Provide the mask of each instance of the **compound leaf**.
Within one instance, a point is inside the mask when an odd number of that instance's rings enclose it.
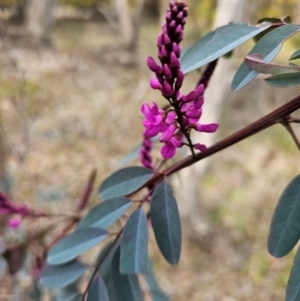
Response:
[[[107,237],[108,233],[106,230],[99,228],[93,227],[89,227],[91,228],[86,228],[78,229],[74,232],[66,236],[55,244],[50,250],[46,261],[50,264],[55,265],[63,264],[67,262],[72,260],[81,254],[85,252],[99,243]]]
[[[45,267],[42,271],[40,278],[40,283],[44,286],[50,288],[61,288],[67,286],[75,281],[87,270],[88,266],[78,261],[74,261],[67,264],[59,266],[53,266],[49,265]]]
[[[281,257],[287,255],[297,243],[300,237],[300,222],[299,218],[300,214],[300,174],[293,179],[285,189],[282,194],[276,207],[273,216],[270,228],[268,239],[268,250],[270,254],[276,257]]]
[[[99,194],[102,199],[115,198],[113,197],[124,196],[130,194],[134,192],[145,184],[152,177],[154,173],[149,169],[142,167],[135,166],[137,167],[129,167],[121,169],[117,171],[104,180],[99,189]]]
[[[166,181],[163,181],[155,188],[150,205],[150,214],[153,228],[155,236],[158,246],[162,253],[165,258],[169,263],[174,264],[178,263],[180,255],[181,249],[181,227],[179,214],[177,204],[170,186]]]
[[[136,273],[140,273],[147,274],[147,257],[148,235],[148,227],[146,215],[142,209],[138,208],[137,210],[133,212],[127,221],[126,225],[125,225],[121,242],[120,272],[125,274]]]
[[[130,200],[124,197],[115,198],[109,199],[92,208],[88,213],[81,221],[76,228],[93,227],[97,227],[105,229],[107,228],[115,222],[127,211],[131,204]]]

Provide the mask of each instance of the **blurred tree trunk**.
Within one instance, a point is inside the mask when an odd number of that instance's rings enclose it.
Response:
[[[296,24],[300,24],[300,1],[298,1],[298,2],[295,13],[295,20],[294,20]]]
[[[207,236],[209,227],[201,202],[200,189],[202,180],[210,160],[206,159],[180,172],[178,177],[174,179],[175,194],[178,201],[179,208],[182,219],[188,228],[191,238],[195,239],[195,236],[199,238]],[[233,73],[232,60],[221,58],[205,93],[205,102],[201,122],[205,123],[218,122],[222,111],[223,103],[230,89],[230,84]],[[237,23],[242,21],[244,15],[246,0],[219,0],[218,3],[214,25],[214,28],[233,22]],[[204,143],[208,146],[212,145],[216,139],[216,134],[210,134],[202,135],[199,133],[194,133],[196,134],[192,137],[193,141]]]
[[[115,0],[114,4],[116,11],[118,20],[118,24],[120,35],[122,39],[124,50],[134,54],[136,53],[137,49],[138,38],[141,18],[142,11],[144,6],[145,0],[137,0],[133,9],[133,11],[131,14],[130,4],[129,6],[128,0]]]
[[[47,45],[51,44],[51,33],[55,22],[54,13],[55,4],[56,0],[27,0],[26,11],[26,29],[32,39],[34,43],[41,45]]]

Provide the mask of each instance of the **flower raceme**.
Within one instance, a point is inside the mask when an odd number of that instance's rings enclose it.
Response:
[[[154,72],[156,77],[150,79],[150,85],[153,89],[161,91],[162,96],[168,100],[169,104],[168,109],[163,110],[158,108],[157,104],[153,102],[151,107],[146,103],[142,105],[141,110],[145,117],[143,124],[145,128],[144,133],[144,137],[154,137],[159,134],[161,134],[159,141],[165,145],[160,149],[163,158],[167,159],[174,156],[177,148],[187,145],[192,149],[203,151],[207,148],[201,143],[192,144],[190,140],[190,131],[193,129],[199,132],[211,133],[216,131],[218,127],[218,123],[204,124],[200,124],[199,120],[202,114],[204,85],[200,84],[197,88],[186,95],[181,95],[180,90],[184,79],[184,75],[180,67],[180,56],[181,50],[179,44],[183,37],[183,31],[188,13],[188,9],[185,2],[171,1],[166,16],[166,20],[162,28],[162,33],[157,37],[158,55],[161,65],[157,64],[154,58],[148,56],[147,63],[150,70]]]

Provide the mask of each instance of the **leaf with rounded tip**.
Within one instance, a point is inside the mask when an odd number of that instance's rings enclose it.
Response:
[[[133,212],[128,219],[124,228],[121,243],[120,271],[120,272],[125,274],[138,273],[147,274],[147,263],[148,231],[148,227],[146,215],[142,209],[139,208]]]
[[[64,265],[57,266],[53,266],[49,265],[44,268],[41,273],[40,280],[41,285],[50,288],[61,288],[67,286],[75,281],[87,270],[88,266],[82,263],[77,261],[73,261]]]
[[[296,50],[298,51],[295,51],[289,59],[289,60],[293,60],[298,59],[300,58],[300,49]]]
[[[269,77],[265,79],[265,81],[268,85],[276,87],[289,87],[293,86],[298,85],[300,84],[300,72],[294,72],[292,73],[288,73],[280,74]]]
[[[59,290],[57,296],[57,301],[81,301],[82,297],[78,290],[78,284],[79,283],[75,282]]]
[[[200,43],[201,40],[188,49],[184,54],[181,59],[181,68],[185,74],[199,68],[220,57],[226,54],[252,38],[256,35],[270,27],[272,23],[264,23],[254,26],[250,26],[246,24],[230,24],[217,28],[216,31],[209,36],[210,41],[207,36],[203,37],[208,40],[207,43]]]
[[[112,259],[111,270],[114,288],[115,288],[115,294],[118,301],[142,301],[144,300],[142,292],[139,283],[138,278],[136,274],[121,274],[119,269],[120,265],[120,247],[118,247],[115,252]]]
[[[109,301],[109,298],[107,289],[104,282],[100,276],[98,276],[98,277],[94,279],[88,291],[87,301]]]
[[[291,251],[298,241],[300,237],[300,223],[299,219],[300,213],[300,174],[293,179],[285,189],[282,194],[276,207],[273,216],[270,228],[268,239],[268,250],[270,254],[276,257],[281,257],[287,255]]]
[[[129,195],[137,190],[150,180],[154,173],[149,169],[142,167],[135,166],[137,167],[129,167],[121,169],[117,171],[104,180],[100,186],[99,190],[99,194],[102,199],[115,198],[113,197],[124,196]]]
[[[264,56],[263,57],[262,62],[268,63],[272,61],[276,56],[279,52],[282,46],[283,42],[300,30],[300,25],[291,24],[287,24],[277,28],[272,31],[259,40],[248,54],[247,56],[257,54]],[[231,87],[233,91],[238,91],[252,81],[258,74],[258,72],[254,71],[243,62],[236,73],[233,79]]]
[[[179,214],[177,204],[170,186],[166,181],[163,181],[155,188],[150,205],[150,214],[153,228],[157,244],[160,250],[165,258],[169,263],[174,264],[178,263],[180,255],[181,249],[181,227]]]
[[[132,202],[128,199],[124,197],[115,198],[109,199],[92,208],[84,218],[80,222],[76,228],[93,227],[97,227],[105,229],[114,223],[127,211],[130,206]]]
[[[299,301],[300,299],[300,272],[299,274],[300,266],[300,248],[298,248],[293,264],[288,281],[287,287],[286,290],[286,301]]]
[[[66,236],[56,243],[50,250],[48,254],[47,261],[49,264],[56,265],[63,264],[67,262],[72,260],[96,245],[102,241],[107,237],[108,233],[106,230],[100,228],[92,227],[86,228],[78,229],[74,232]]]

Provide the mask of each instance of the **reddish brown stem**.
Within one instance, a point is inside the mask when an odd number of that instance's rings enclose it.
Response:
[[[249,125],[227,137],[208,148],[206,151],[196,154],[194,158],[191,156],[185,158],[166,169],[160,173],[156,173],[144,186],[152,185],[158,181],[162,177],[161,173],[166,174],[164,175],[169,176],[174,173],[197,162],[229,147],[259,132],[277,123],[281,123],[283,119],[284,120],[289,117],[289,115],[295,111],[300,108],[300,94],[293,99],[287,103],[276,109],[270,113]]]

